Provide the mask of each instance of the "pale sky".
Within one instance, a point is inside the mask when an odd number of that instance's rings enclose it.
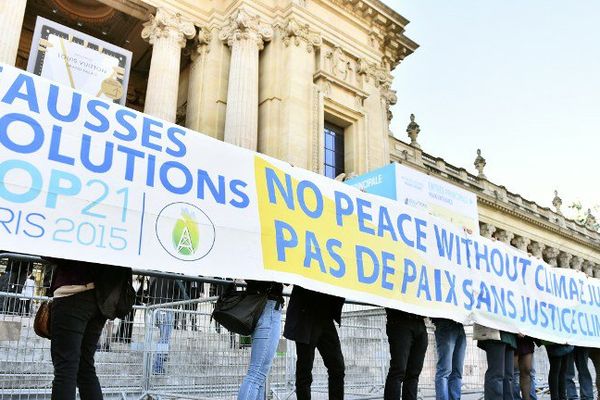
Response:
[[[550,206],[556,188],[563,200],[563,208],[577,199],[587,208],[600,203],[600,0],[383,0],[410,21],[405,33],[421,47],[396,68],[393,88],[398,92],[398,103],[393,109],[392,131],[399,138],[407,142],[406,127],[413,112],[422,129],[418,139],[424,151],[476,173],[473,163],[478,147],[487,161],[485,172],[489,180],[544,206]]]

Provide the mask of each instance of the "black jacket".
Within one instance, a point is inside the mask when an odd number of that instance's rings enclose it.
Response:
[[[296,285],[294,285],[286,313],[286,318],[283,337],[298,342],[308,344],[313,343],[319,336],[321,331],[325,325],[333,320],[340,324],[341,322],[341,312],[345,299],[338,297],[309,290]]]

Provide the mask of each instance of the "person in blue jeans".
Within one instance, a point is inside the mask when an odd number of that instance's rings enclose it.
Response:
[[[447,319],[435,318],[431,320],[435,326],[435,332],[436,348],[438,359],[436,369],[435,382],[436,400],[459,400],[461,396],[462,377],[466,347],[466,337],[463,325],[454,321]]]
[[[575,381],[575,366],[577,369],[578,378],[581,400],[593,400],[593,385],[592,378],[588,366],[589,350],[588,348],[576,346],[567,361],[566,383],[567,397],[568,400],[578,400],[579,398]]]
[[[514,392],[512,397],[516,400],[537,400],[535,380],[535,370],[533,366],[533,360],[535,349],[535,344],[533,338],[527,336],[517,335],[517,349],[515,353],[513,385]]]
[[[165,374],[165,366],[168,356],[168,349],[171,336],[174,326],[174,311],[168,310],[158,310],[155,314],[155,319],[154,324],[159,328],[159,339],[157,343],[156,352],[153,363],[153,374]]]
[[[252,334],[252,344],[249,368],[247,373],[239,389],[238,400],[254,400],[265,399],[265,385],[276,351],[281,333],[281,311],[284,301],[282,296],[283,284],[272,282],[253,281],[247,280],[247,292],[255,294],[260,293],[267,293],[268,299],[263,311]]]

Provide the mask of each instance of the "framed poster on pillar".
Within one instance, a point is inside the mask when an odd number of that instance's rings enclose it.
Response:
[[[28,71],[86,93],[124,105],[126,100],[128,82],[131,63],[132,52],[60,24],[38,16],[36,22],[27,68]]]

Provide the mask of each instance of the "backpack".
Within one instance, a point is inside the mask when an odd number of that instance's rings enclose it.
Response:
[[[109,266],[103,266],[98,269],[94,283],[95,287],[96,300],[101,313],[107,318],[112,320],[116,318],[123,319],[132,311],[136,298],[136,293],[132,286],[132,268]]]

